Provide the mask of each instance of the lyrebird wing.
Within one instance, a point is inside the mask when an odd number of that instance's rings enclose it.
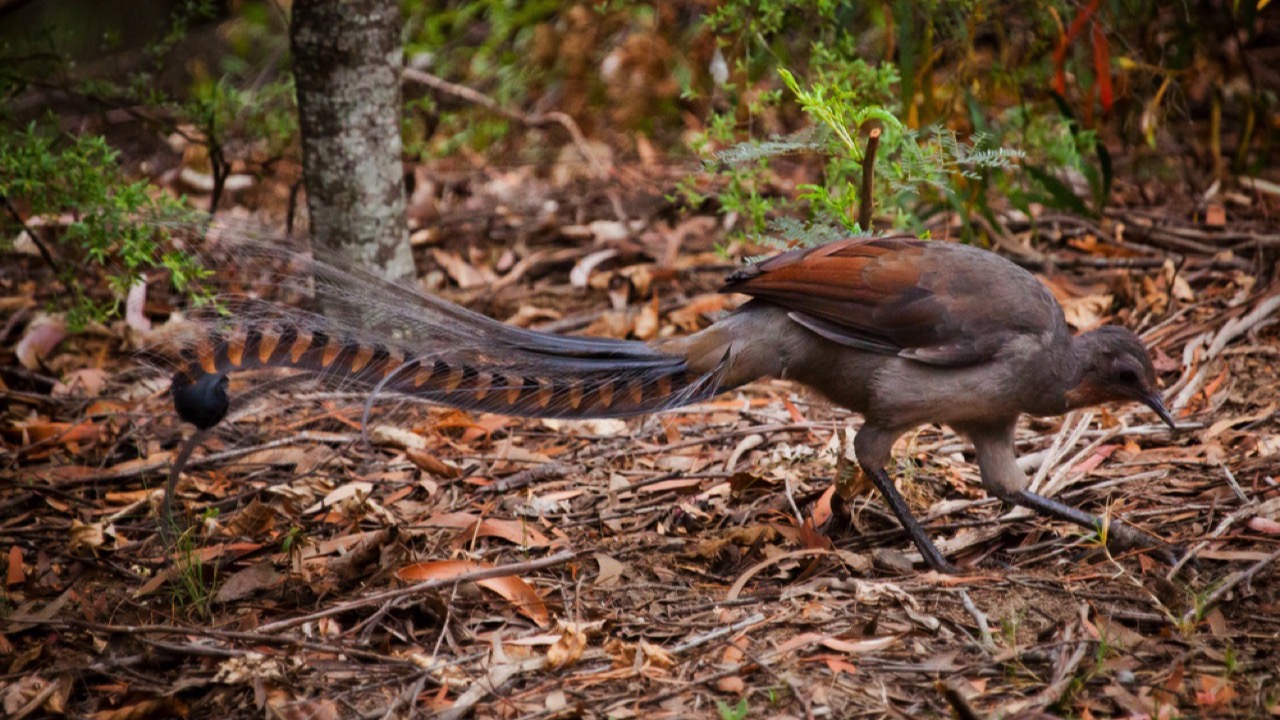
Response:
[[[793,321],[834,342],[868,351],[899,356],[934,365],[955,366],[979,363],[993,356],[1007,341],[1020,334],[1037,334],[1051,330],[1062,312],[1050,293],[1034,276],[995,254],[960,245],[901,236],[844,239],[817,247],[787,252],[732,274],[721,291],[746,294],[788,308]]]

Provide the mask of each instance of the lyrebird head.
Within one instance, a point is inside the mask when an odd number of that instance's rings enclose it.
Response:
[[[1076,384],[1066,392],[1069,407],[1074,409],[1114,401],[1134,401],[1143,403],[1150,408],[1169,426],[1176,429],[1176,422],[1165,406],[1162,394],[1157,384],[1156,374],[1147,349],[1139,337],[1124,327],[1104,326],[1076,337],[1076,357],[1081,369]]]

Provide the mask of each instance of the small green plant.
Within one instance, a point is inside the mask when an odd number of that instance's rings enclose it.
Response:
[[[1229,679],[1239,671],[1240,667],[1240,660],[1233,644],[1229,642],[1223,651],[1224,678]]]
[[[722,720],[743,720],[748,716],[749,710],[749,704],[747,699],[743,696],[735,706],[730,706],[722,701],[717,701],[716,705],[719,716]]]
[[[42,132],[33,124],[18,132],[0,132],[0,197],[5,201],[0,220],[0,242],[12,248],[13,240],[25,232],[51,265],[70,295],[62,309],[67,311],[69,324],[75,329],[92,320],[104,320],[117,315],[130,288],[151,268],[165,267],[178,291],[185,291],[204,273],[192,258],[170,248],[164,223],[181,223],[192,218],[183,201],[157,192],[145,182],[130,182],[123,178],[116,164],[118,155],[101,137],[87,136],[65,138]],[[85,271],[86,264],[107,271],[106,281],[111,297],[105,300],[90,293],[89,285],[95,281]]]
[[[176,544],[174,565],[175,571],[171,596],[176,607],[183,608],[200,617],[208,617],[211,606],[214,599],[217,576],[216,568],[208,570],[200,558],[198,551],[197,533],[204,522],[217,516],[220,512],[215,508],[208,508],[201,516],[202,522],[194,525],[179,535]]]
[[[281,551],[287,554],[300,551],[302,546],[306,540],[306,534],[305,529],[300,526],[292,526],[281,540]]]

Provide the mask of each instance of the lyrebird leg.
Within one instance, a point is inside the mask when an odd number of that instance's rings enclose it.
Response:
[[[189,460],[195,448],[202,443],[209,433],[207,429],[199,428],[187,439],[186,443],[182,446],[171,467],[167,482],[160,512],[159,525],[160,535],[166,546],[166,550],[176,548],[177,526],[173,513],[173,498],[179,477]]]
[[[1010,493],[1001,493],[1002,499],[1029,509],[1041,515],[1078,525],[1095,532],[1107,539],[1108,545],[1118,550],[1126,550],[1136,548],[1157,550],[1165,562],[1171,565],[1176,563],[1176,552],[1153,539],[1143,535],[1128,525],[1117,519],[1106,520],[1079,509],[1026,490],[1021,490]]]
[[[369,446],[368,429],[368,422],[374,402],[382,389],[400,374],[407,369],[419,367],[421,363],[420,358],[415,358],[401,364],[383,377],[372,390],[364,403],[360,426],[362,444],[367,450]]]
[[[905,499],[900,493],[887,473],[883,468],[868,469],[862,468],[868,475],[921,554],[925,562],[931,569],[946,573],[957,573],[956,568],[950,564],[932,542],[922,526],[912,513]]]

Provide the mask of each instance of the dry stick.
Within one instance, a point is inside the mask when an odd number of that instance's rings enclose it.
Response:
[[[936,686],[941,692],[944,698],[951,706],[959,720],[982,720],[982,715],[975,710],[964,693],[973,691],[968,685],[968,681],[957,675],[943,681],[938,682]]]
[[[1280,558],[1280,550],[1277,550],[1248,568],[1233,575],[1221,586],[1212,592],[1199,607],[1194,607],[1188,610],[1182,617],[1184,623],[1189,622],[1203,616],[1207,611],[1221,601],[1225,595],[1237,586],[1253,577]]]
[[[972,600],[966,591],[962,589],[959,592],[963,605],[966,610],[974,619],[978,627],[980,642],[985,653],[989,654],[995,650],[995,645],[989,628],[988,619],[985,613],[980,610]]]
[[[42,707],[51,696],[60,688],[61,682],[57,680],[52,681],[46,681],[45,687],[28,702],[13,712],[9,717],[15,720],[21,720]]]
[[[755,613],[741,621],[729,626],[716,629],[694,638],[681,643],[670,650],[670,654],[678,655],[722,637],[735,635],[749,627],[766,621],[763,613]]]
[[[151,624],[130,625],[112,624],[65,618],[46,618],[23,616],[13,616],[8,619],[28,626],[33,625],[66,628],[75,628],[100,633],[128,635],[194,635],[229,641],[235,641],[253,644],[280,645],[333,654],[344,654],[354,658],[387,664],[418,667],[413,661],[352,647],[309,641],[292,637],[267,636],[257,632],[221,630],[201,627]]]
[[[447,81],[434,75],[412,68],[404,68],[401,75],[405,78],[423,84],[435,90],[457,97],[486,109],[508,119],[530,126],[542,126],[550,124],[559,124],[567,131],[576,148],[599,178],[607,174],[607,170],[593,155],[585,137],[571,116],[563,112],[555,111],[528,115],[502,106],[496,101],[473,89]]]
[[[1266,319],[1280,311],[1280,290],[1260,300],[1253,310],[1241,317],[1227,321],[1219,330],[1209,344],[1200,367],[1192,378],[1173,401],[1171,408],[1175,413],[1185,407],[1195,394],[1207,373],[1208,366],[1226,347],[1229,343],[1247,332]]]
[[[61,269],[40,237],[26,222],[16,207],[7,195],[0,198],[12,217],[24,231],[35,246],[44,260],[55,274],[61,274]]]
[[[355,609],[377,605],[389,600],[410,596],[460,583],[514,575],[530,571],[543,569],[568,562],[588,552],[567,550],[536,560],[482,569],[447,578],[435,579],[418,583],[408,587],[381,592],[306,615],[279,621],[261,626],[256,631],[260,633],[274,633],[323,618],[335,616]]]
[[[396,697],[394,701],[387,706],[385,712],[380,715],[381,720],[390,720],[396,716],[401,707],[410,708],[406,716],[410,718],[414,715],[414,706],[418,697],[422,692],[430,676],[428,672],[422,672],[418,678]]]
[[[1253,503],[1246,506],[1225,517],[1211,533],[1189,550],[1167,574],[1166,579],[1171,580],[1184,565],[1190,561],[1214,539],[1220,537],[1235,524],[1245,518],[1257,515],[1268,517],[1274,512],[1280,511],[1280,497],[1276,497],[1259,504]]]
[[[1056,668],[1054,680],[1039,693],[1031,704],[1038,708],[1046,707],[1056,702],[1060,699],[1074,677],[1076,670],[1085,656],[1090,644],[1088,640],[1082,639],[1076,645],[1071,655],[1065,659],[1065,662]]]
[[[570,472],[571,468],[563,463],[554,461],[548,463],[544,463],[516,473],[491,484],[479,488],[475,491],[477,495],[503,494],[507,492],[525,487],[539,481],[558,478],[562,477]]]
[[[874,164],[881,133],[881,128],[872,128],[869,133],[867,144],[862,163],[862,175],[859,196],[859,206],[858,225],[862,232],[868,232],[871,227],[873,212],[873,200]]]

